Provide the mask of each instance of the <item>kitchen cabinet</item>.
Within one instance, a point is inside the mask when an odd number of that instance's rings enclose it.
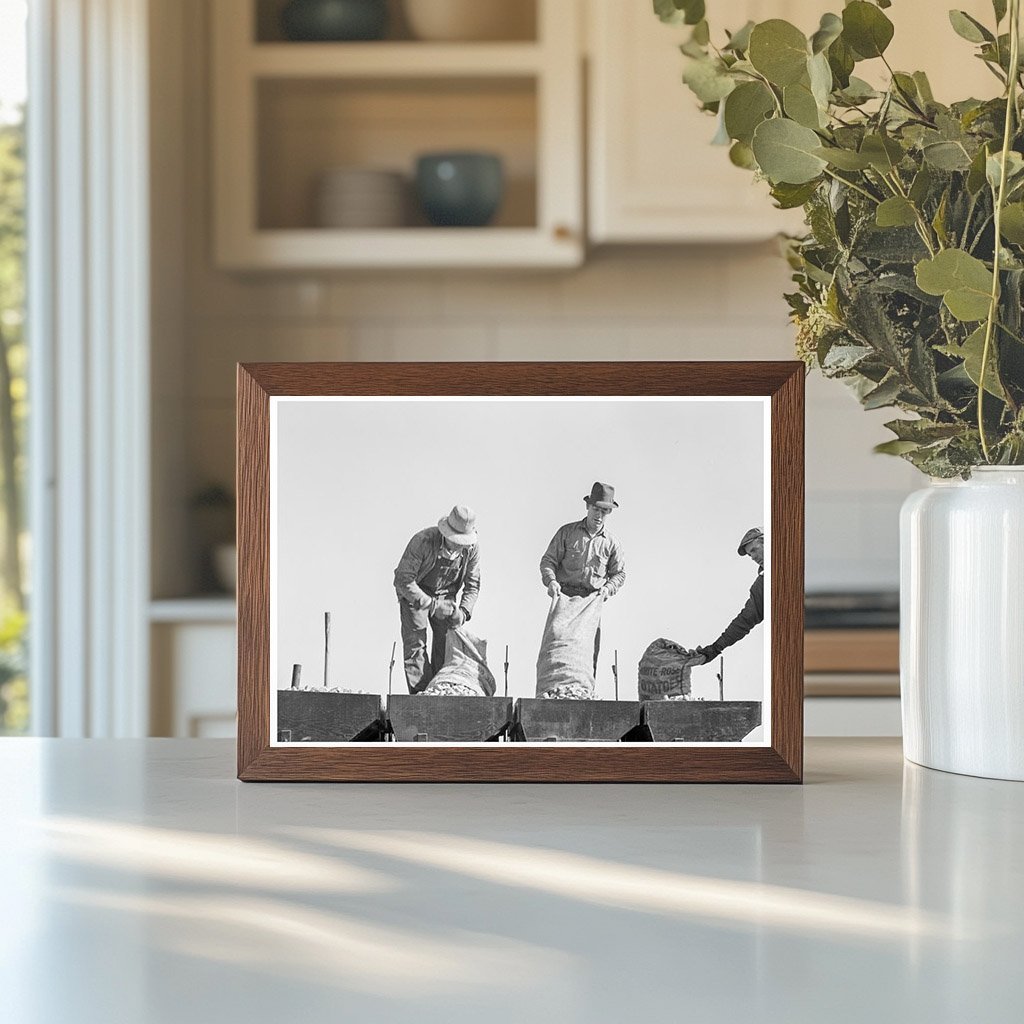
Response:
[[[369,267],[532,267],[577,265],[583,258],[581,49],[578,4],[564,0],[511,0],[535,12],[533,38],[483,42],[424,42],[401,36],[373,42],[295,42],[282,39],[276,25],[280,4],[263,0],[219,0],[212,6],[212,117],[214,250],[217,265],[228,270]],[[410,184],[418,154],[470,150],[490,152],[502,157],[507,185],[495,223],[486,227],[430,227],[410,196],[402,227],[343,228],[319,226],[313,197],[324,175],[339,168],[399,172]]]
[[[730,164],[726,148],[709,145],[716,128],[714,119],[700,112],[690,91],[680,82],[684,63],[677,46],[688,37],[689,27],[664,25],[653,15],[650,3],[618,0],[588,0],[588,233],[593,243],[750,241],[768,238],[780,232],[799,232],[803,225],[801,211],[778,211],[771,203],[765,183],[754,182],[750,173]],[[945,9],[925,0],[901,0],[886,11],[897,31],[887,56],[895,68],[927,71],[937,98],[943,101],[997,94],[998,84],[973,56],[971,45],[954,34]],[[816,29],[822,12],[844,6],[816,0],[708,0],[707,7],[713,40],[753,19],[787,18],[808,34]],[[993,20],[989,0],[971,0],[958,5],[987,24]],[[857,74],[878,84],[888,75],[880,61],[859,63]]]

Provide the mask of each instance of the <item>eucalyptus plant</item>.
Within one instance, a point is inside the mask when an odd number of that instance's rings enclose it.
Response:
[[[1024,142],[1020,114],[1019,0],[995,0],[989,26],[960,11],[949,11],[950,27],[970,45],[998,84],[991,98],[968,98],[946,105],[936,100],[924,72],[894,70],[885,56],[895,30],[885,12],[891,0],[851,0],[839,14],[825,13],[811,36],[783,19],[749,22],[714,45],[702,0],[654,0],[655,13],[665,22],[691,25],[683,79],[706,111],[718,119],[716,142],[728,145],[730,161],[766,180],[779,208],[803,207],[808,233],[785,241],[797,291],[786,296],[797,331],[797,351],[808,366],[849,385],[867,410],[891,406],[909,415],[886,424],[895,436],[876,450],[905,458],[927,474],[939,477],[967,476],[976,464],[1024,464]],[[878,90],[856,75],[860,63],[880,61],[889,86]]]

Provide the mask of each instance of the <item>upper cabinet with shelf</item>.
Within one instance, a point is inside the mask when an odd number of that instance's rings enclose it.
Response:
[[[214,246],[218,265],[236,269],[434,266],[573,266],[583,255],[581,81],[577,5],[563,0],[520,0],[522,17],[508,37],[483,41],[420,41],[413,38],[400,10],[392,5],[392,28],[384,40],[368,42],[295,42],[284,39],[277,0],[219,0],[212,8],[214,40]],[[432,226],[417,201],[413,183],[418,156],[436,153],[491,153],[500,159],[503,181],[497,212],[484,227]],[[339,174],[353,184],[343,202],[360,206],[358,222],[346,227],[326,226],[317,196],[327,178]],[[381,193],[402,191],[400,212]]]

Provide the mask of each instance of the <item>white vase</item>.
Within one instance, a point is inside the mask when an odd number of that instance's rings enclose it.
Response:
[[[962,774],[1024,781],[1024,467],[976,467],[970,480],[938,481],[908,497],[901,512],[901,598],[900,661],[904,754],[910,760],[924,766]]]

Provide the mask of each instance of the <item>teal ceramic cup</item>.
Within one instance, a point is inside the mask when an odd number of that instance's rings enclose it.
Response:
[[[281,11],[281,25],[286,38],[293,41],[367,41],[381,39],[386,32],[388,17],[387,0],[291,0]]]
[[[495,154],[479,152],[442,152],[425,154],[418,159],[416,169],[416,191],[423,210],[431,224],[437,226],[478,227],[487,225],[497,213],[504,195],[504,174],[502,159]]]

